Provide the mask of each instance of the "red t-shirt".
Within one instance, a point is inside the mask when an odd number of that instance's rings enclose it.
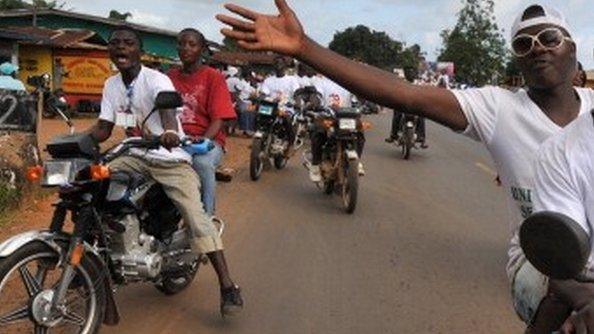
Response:
[[[212,121],[220,119],[225,121],[237,118],[225,80],[222,74],[215,69],[207,66],[204,66],[197,71],[191,74],[184,73],[179,69],[171,69],[168,74],[176,89],[182,96],[184,103],[181,119],[183,130],[187,135],[199,137],[204,135]],[[214,138],[217,143],[224,147],[226,138],[226,134],[222,128]]]

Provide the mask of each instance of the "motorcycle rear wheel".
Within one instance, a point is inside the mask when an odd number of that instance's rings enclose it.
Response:
[[[262,139],[258,138],[253,140],[250,157],[250,176],[252,181],[256,181],[260,178],[263,168],[263,162],[261,156],[262,143]]]
[[[80,264],[75,270],[76,274],[71,282],[65,299],[67,303],[62,315],[55,319],[56,323],[52,325],[41,324],[36,318],[34,314],[38,313],[45,299],[52,295],[60,279],[61,269],[55,265],[59,262],[57,253],[41,242],[32,242],[25,245],[8,257],[0,260],[0,295],[5,302],[0,308],[0,332],[10,331],[9,325],[18,322],[17,327],[21,332],[28,332],[23,326],[29,325],[31,332],[39,333],[58,332],[85,334],[93,334],[97,333],[103,321],[106,307],[106,295],[105,286],[100,276],[100,270],[84,255]],[[27,303],[16,302],[19,290],[23,290]],[[83,305],[75,304],[77,297],[82,297]],[[24,324],[22,320],[29,320],[28,324]],[[18,306],[12,307],[9,302]],[[6,298],[7,294],[13,298]],[[7,313],[4,309],[11,310]],[[30,271],[35,268],[35,272]]]
[[[359,162],[358,158],[353,160],[348,160],[347,163],[348,165],[345,171],[346,174],[344,179],[345,181],[341,188],[341,196],[343,203],[344,208],[347,213],[350,214],[354,213],[357,204],[358,190],[358,183],[359,175],[358,166]]]

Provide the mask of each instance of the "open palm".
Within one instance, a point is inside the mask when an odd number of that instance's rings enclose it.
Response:
[[[279,15],[265,15],[233,4],[229,4],[225,6],[228,10],[241,16],[247,20],[241,20],[225,15],[217,15],[217,19],[233,28],[225,28],[221,30],[224,35],[237,40],[239,45],[245,49],[257,51],[272,51],[294,56],[298,54],[301,50],[305,39],[305,35],[302,27],[294,12],[289,8],[285,0],[275,0],[276,5],[279,10]]]

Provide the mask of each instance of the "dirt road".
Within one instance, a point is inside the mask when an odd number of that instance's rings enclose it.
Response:
[[[117,327],[104,329],[103,333],[430,333],[521,333],[522,325],[513,312],[504,270],[506,258],[508,231],[504,194],[494,183],[490,161],[482,147],[445,129],[429,126],[429,150],[422,152],[414,151],[411,161],[401,161],[395,148],[383,143],[389,119],[387,114],[373,119],[376,128],[369,133],[365,157],[367,176],[361,181],[360,202],[355,215],[349,216],[342,212],[337,198],[324,195],[310,182],[298,159],[294,159],[285,170],[266,172],[258,183],[250,181],[245,165],[233,183],[220,186],[221,215],[228,223],[225,240],[232,273],[243,287],[246,304],[244,313],[235,319],[222,320],[218,312],[219,295],[211,266],[201,268],[193,287],[177,296],[166,298],[149,285],[124,288],[117,296],[122,312],[122,323]]]

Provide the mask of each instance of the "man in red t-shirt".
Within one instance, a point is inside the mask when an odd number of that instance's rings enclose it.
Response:
[[[206,212],[210,215],[214,214],[215,209],[216,169],[220,162],[223,154],[226,136],[223,125],[225,121],[236,119],[236,115],[224,77],[220,72],[213,68],[201,64],[200,56],[205,45],[204,36],[194,29],[184,29],[178,36],[178,51],[183,67],[179,69],[172,69],[168,74],[177,90],[183,97],[184,105],[181,120],[183,129],[186,134],[196,139],[208,138],[215,143],[214,149],[204,155],[194,155],[193,160],[193,167],[200,177],[202,198]]]

